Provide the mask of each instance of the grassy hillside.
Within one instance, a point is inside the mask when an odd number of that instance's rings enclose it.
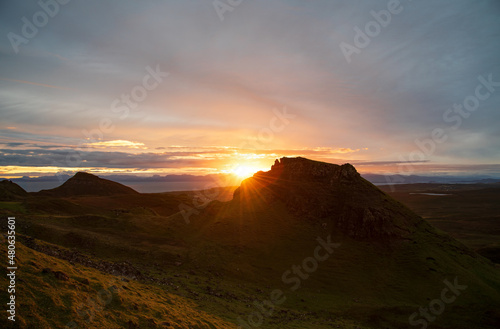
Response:
[[[436,227],[448,233],[479,253],[495,262],[500,264],[500,202],[500,186],[496,184],[408,184],[391,187],[386,186],[380,187],[394,198],[403,203],[427,220]]]
[[[49,329],[69,327],[74,328],[193,328],[236,328],[229,322],[200,310],[194,301],[169,292],[158,285],[148,285],[100,272],[96,270],[76,264],[72,264],[30,249],[18,243],[17,247],[19,274],[16,294],[18,315],[16,321],[17,328]],[[0,322],[3,328],[16,328],[2,316]],[[1,300],[7,300],[7,293],[3,288],[0,294]],[[4,274],[0,282],[4,288],[7,284]],[[4,243],[2,243],[2,254],[6,251]]]
[[[230,202],[215,201],[197,209],[188,222],[179,210],[179,204],[193,205],[193,193],[175,193],[128,196],[77,196],[58,198],[30,196],[22,203],[24,214],[12,208],[0,210],[4,215],[16,213],[18,217],[18,233],[27,235],[23,242],[32,249],[19,246],[26,286],[34,289],[32,294],[23,295],[33,317],[53,319],[48,325],[34,318],[26,318],[25,322],[60,327],[73,314],[81,296],[98,292],[107,280],[127,274],[129,287],[119,291],[120,299],[127,307],[110,302],[98,324],[127,328],[154,326],[180,328],[194,328],[255,327],[251,322],[265,328],[416,328],[409,324],[409,316],[442,297],[448,281],[464,287],[432,322],[432,328],[497,328],[500,322],[500,271],[492,263],[428,223],[360,177],[351,165],[339,166],[300,160],[292,163],[293,171],[276,165],[271,172],[259,174],[244,182]],[[71,279],[57,280],[53,271],[62,271]],[[82,289],[78,281],[89,279],[90,290]],[[146,301],[152,304],[136,310],[134,304]],[[197,325],[183,322],[184,316]],[[49,313],[57,306],[61,313]]]
[[[27,196],[28,193],[22,188],[18,185],[9,180],[4,180],[0,181],[0,201],[14,201],[19,200]]]

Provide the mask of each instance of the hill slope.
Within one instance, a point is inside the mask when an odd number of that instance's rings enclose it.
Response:
[[[50,196],[62,197],[87,195],[104,196],[134,194],[138,194],[138,192],[127,186],[105,179],[100,178],[94,175],[82,172],[78,172],[59,187],[48,190],[43,190],[35,194]]]
[[[376,328],[407,327],[409,315],[436,298],[445,286],[444,281],[456,280],[467,286],[467,290],[432,326],[446,328],[446,323],[453,323],[453,328],[470,328],[480,324],[480,328],[493,328],[492,323],[500,323],[500,314],[494,310],[500,307],[500,274],[493,264],[452,238],[434,228],[421,218],[365,180],[348,164],[340,166],[299,158],[282,158],[267,172],[260,172],[243,182],[232,201],[227,203],[213,203],[187,227],[178,226],[175,235],[190,247],[189,256],[193,263],[216,266],[227,275],[275,287],[289,292],[289,301],[294,304],[295,287],[316,301],[308,302],[308,307],[323,310],[327,308],[342,309],[365,318],[366,323]],[[340,245],[326,262],[310,261],[320,240],[336,242]],[[352,304],[351,300],[361,300],[360,304]]]
[[[243,182],[240,188],[234,192],[236,197],[250,203],[259,198],[265,199],[267,203],[281,200],[292,214],[313,222],[319,222],[323,219],[331,219],[335,228],[354,238],[369,238],[390,239],[407,237],[422,220],[408,209],[390,198],[380,190],[360,176],[352,165],[346,163],[342,166],[314,161],[303,158],[283,158],[277,161],[269,172],[260,172]]]
[[[408,318],[417,311],[415,320],[426,321],[419,308],[428,310],[430,303],[441,298],[443,290],[450,284],[463,288],[438,316],[431,314],[434,329],[497,328],[500,321],[500,272],[490,262],[447,235],[435,229],[424,220],[359,176],[354,167],[348,164],[340,166],[301,158],[284,158],[277,161],[270,171],[258,173],[243,182],[230,202],[214,201],[192,213],[188,223],[183,212],[163,215],[142,213],[79,218],[41,217],[39,227],[34,226],[36,220],[30,220],[26,229],[31,235],[115,262],[128,261],[153,282],[161,282],[166,278],[185,278],[184,282],[175,286],[200,302],[207,301],[204,310],[211,310],[228,321],[241,324],[243,328],[251,328],[252,313],[261,312],[263,328],[413,328]],[[273,305],[275,312],[270,312],[268,301],[273,299],[276,291],[282,291],[283,303]],[[231,307],[216,306],[206,295],[219,299],[228,298]],[[266,302],[267,312],[257,305],[253,301]],[[101,202],[117,198],[103,196]]]
[[[103,273],[91,268],[73,264],[32,250],[19,243],[17,245],[18,283],[16,290],[17,312],[15,323],[7,320],[5,315],[0,318],[0,328],[12,328],[41,329],[64,328],[167,328],[185,329],[236,328],[235,325],[199,309],[196,303],[186,298],[167,292],[164,288],[154,285],[147,285],[121,277]],[[1,289],[0,295],[2,302],[9,299],[6,289]],[[9,286],[5,274],[0,280],[2,287]],[[2,243],[0,250],[6,252],[6,244]]]
[[[9,180],[3,180],[1,181],[0,182],[0,201],[12,201],[21,199],[27,196],[29,194],[23,188]]]

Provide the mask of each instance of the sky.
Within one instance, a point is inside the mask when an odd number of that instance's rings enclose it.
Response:
[[[500,2],[492,0],[363,1],[301,0],[227,0],[143,1],[43,0],[39,1],[1,1],[0,9],[0,177],[40,176],[80,171],[133,175],[238,173],[242,176],[253,170],[268,169],[275,159],[284,156],[301,156],[334,163],[352,162],[360,172],[387,173],[500,173]]]

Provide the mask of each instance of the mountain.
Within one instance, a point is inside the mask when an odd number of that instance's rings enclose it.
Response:
[[[495,310],[500,308],[500,273],[491,262],[444,233],[434,228],[426,221],[361,177],[351,164],[337,165],[314,161],[303,158],[283,158],[276,161],[269,172],[260,172],[243,182],[235,192],[233,201],[225,203],[212,203],[188,225],[177,227],[174,235],[190,247],[188,253],[192,265],[212,266],[226,275],[258,282],[265,286],[278,287],[287,292],[292,301],[300,298],[295,292],[298,288],[310,299],[318,298],[317,310],[347,308],[350,314],[363,313],[366,322],[375,328],[408,327],[408,316],[438,297],[449,280],[467,285],[467,291],[441,318],[435,328],[447,328],[446,321],[454,323],[454,328],[470,328],[479,322],[481,328],[492,328],[491,323],[500,324],[500,314]],[[328,261],[322,262],[311,258],[318,246],[337,245]],[[465,320],[461,325],[453,317]],[[351,300],[361,300],[359,306]],[[422,314],[413,319],[418,322]],[[463,309],[475,310],[469,313]]]
[[[78,172],[59,187],[48,190],[43,190],[37,193],[41,195],[58,197],[77,196],[91,195],[98,196],[127,195],[140,194],[131,188],[116,182],[109,180],[100,178],[97,176],[83,172]]]
[[[269,172],[258,172],[251,178],[244,181],[239,189],[235,190],[235,196],[251,202],[257,197],[264,198],[268,202],[279,201],[283,202],[291,213],[312,222],[322,223],[323,219],[331,219],[331,223],[335,228],[354,238],[379,238],[386,239],[407,237],[422,220],[408,209],[397,203],[376,187],[360,176],[352,165],[346,163],[342,166],[309,160],[304,158],[283,158],[276,161]]]
[[[0,182],[0,201],[13,201],[21,199],[27,196],[28,194],[23,188],[9,180],[3,180],[1,181]]]
[[[26,297],[26,304],[37,305],[38,300],[64,306],[57,309],[59,320],[41,328],[61,327],[78,312],[79,293],[95,292],[72,282],[90,275],[89,280],[97,280],[97,269],[111,275],[135,274],[129,279],[134,289],[121,291],[119,298],[102,312],[96,312],[94,322],[123,327],[130,321],[142,328],[149,322],[177,324],[170,322],[173,314],[193,314],[200,325],[180,324],[178,328],[216,328],[226,326],[234,328],[353,328],[371,329],[404,328],[467,329],[471,328],[494,329],[500,326],[500,271],[491,262],[439,230],[360,176],[351,164],[337,165],[300,158],[281,158],[266,172],[259,172],[242,182],[231,201],[214,200],[217,194],[209,191],[166,196],[139,194],[102,196],[97,198],[77,195],[70,199],[61,199],[55,195],[67,195],[85,187],[104,184],[100,178],[86,174],[76,175],[50,195],[32,196],[44,204],[58,200],[72,202],[79,207],[92,205],[92,209],[80,215],[36,213],[20,217],[18,233],[30,236],[25,246],[65,261],[56,266],[71,278],[61,288],[64,295],[61,303],[54,301],[53,291],[46,289],[37,293],[36,297]],[[41,281],[58,287],[58,282],[43,269],[56,261],[49,259],[37,267],[28,265],[29,276],[22,285],[30,287]],[[183,299],[177,303],[169,303],[159,297],[160,290]],[[46,308],[32,308],[33,312],[44,314]],[[81,318],[74,316],[79,326],[86,327]],[[140,315],[141,310],[147,311],[147,319]],[[31,249],[21,248],[26,254],[27,259]],[[103,284],[89,286],[96,290]],[[81,275],[82,267],[89,274]]]

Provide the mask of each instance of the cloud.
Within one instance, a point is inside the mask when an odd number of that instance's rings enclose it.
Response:
[[[0,76],[0,80],[16,82],[25,84],[29,84],[33,85],[38,86],[49,88],[59,89],[64,90],[72,90],[72,89],[59,86],[50,85],[46,84],[33,82],[29,81],[19,80],[14,79],[2,78]]]
[[[109,141],[102,141],[98,142],[86,143],[83,145],[84,147],[101,148],[115,148],[120,147],[138,149],[142,149],[146,148],[144,143],[139,142],[135,142],[124,140],[113,140]]]
[[[478,76],[492,73],[495,81],[500,81],[500,73],[497,63],[500,55],[498,14],[500,7],[496,1],[439,0],[430,2],[402,1],[403,9],[348,65],[338,45],[342,42],[353,43],[355,26],[363,28],[373,18],[369,13],[387,8],[387,1],[252,1],[236,8],[221,23],[210,1],[160,2],[121,1],[119,6],[100,1],[91,0],[83,2],[70,2],[15,55],[7,38],[0,40],[0,101],[2,129],[0,139],[6,149],[52,150],[49,160],[39,160],[22,153],[8,157],[11,165],[59,162],[65,158],[55,147],[73,149],[85,143],[85,131],[96,129],[103,118],[110,119],[116,128],[98,141],[99,152],[85,152],[85,159],[96,166],[147,166],[147,160],[154,166],[212,166],[230,158],[222,147],[238,147],[249,138],[256,138],[261,130],[269,127],[273,108],[287,107],[297,117],[268,143],[251,151],[257,154],[305,155],[325,159],[344,157],[351,161],[393,161],[415,150],[415,138],[428,138],[433,128],[446,126],[442,113],[475,91]],[[464,123],[459,131],[450,131],[450,139],[437,148],[430,161],[452,163],[470,160],[486,163],[499,162],[500,113],[497,108],[500,92],[496,91]],[[124,118],[112,110],[112,102],[142,83],[147,65],[169,71],[169,76]],[[37,2],[3,4],[0,13],[0,32],[4,35],[10,32],[21,33],[21,16],[29,17],[39,9]],[[213,146],[222,148],[213,153],[176,154],[168,145],[184,145],[192,149]],[[116,145],[114,141],[133,141],[128,145]],[[144,153],[142,147],[164,152]],[[222,160],[209,162],[206,157],[218,157]]]

